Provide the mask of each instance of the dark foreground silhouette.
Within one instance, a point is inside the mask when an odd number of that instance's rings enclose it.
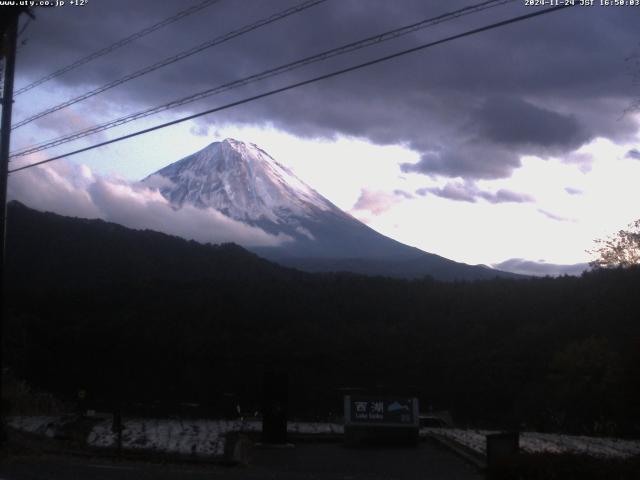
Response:
[[[8,253],[9,316],[6,326],[5,361],[15,376],[72,401],[84,389],[88,407],[113,409],[116,405],[126,413],[157,415],[173,413],[220,416],[252,413],[259,409],[263,374],[269,367],[287,371],[289,379],[289,416],[322,419],[342,413],[342,387],[411,392],[420,398],[422,409],[449,409],[459,424],[622,435],[640,435],[640,294],[640,269],[599,271],[576,277],[443,283],[427,279],[408,281],[347,274],[308,274],[274,265],[235,245],[202,245],[151,231],[136,231],[100,221],[75,219],[37,212],[13,202],[9,210]]]

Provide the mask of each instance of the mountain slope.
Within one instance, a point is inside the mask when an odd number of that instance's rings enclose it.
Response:
[[[215,142],[195,153],[162,169],[143,180],[147,185],[157,187],[163,196],[177,207],[190,204],[203,208],[213,208],[234,219],[262,229],[273,234],[283,234],[292,239],[281,246],[253,248],[259,255],[286,265],[310,271],[350,271],[361,273],[413,278],[428,275],[441,279],[474,279],[513,275],[481,266],[472,266],[460,263],[410,247],[380,234],[341,210],[298,178],[259,147],[232,139],[227,139],[221,142]]]

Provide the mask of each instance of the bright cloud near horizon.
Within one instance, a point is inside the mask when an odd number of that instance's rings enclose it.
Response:
[[[136,185],[143,177],[218,140],[229,137],[257,144],[329,200],[376,230],[403,243],[464,263],[496,265],[513,271],[565,265],[589,262],[593,240],[611,234],[640,216],[640,115],[628,109],[640,96],[632,81],[640,72],[638,64],[640,8],[575,8],[442,45],[396,60],[65,159],[58,165],[11,174],[10,194],[37,208],[109,219],[136,228],[153,228],[205,241],[274,244],[282,241],[229,222],[230,236],[221,239],[206,235],[206,228],[226,221],[214,212],[171,213],[153,192]],[[115,118],[370,35],[474,3],[461,0],[426,6],[419,0],[385,1],[330,1],[40,119],[13,132],[12,146],[16,149]],[[201,42],[297,3],[289,0],[266,2],[247,0],[253,8],[239,9],[233,0],[223,1],[16,98],[13,120],[19,120]],[[93,3],[81,8],[41,10],[25,32],[28,42],[19,51],[16,88],[184,8],[186,2],[115,1],[105,4]],[[172,110],[73,143],[17,160],[12,166],[29,163],[339,68],[532,10],[513,3],[415,33],[382,45]]]

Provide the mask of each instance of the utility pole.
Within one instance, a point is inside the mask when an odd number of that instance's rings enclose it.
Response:
[[[17,29],[19,16],[26,9],[22,8],[4,8],[2,13],[4,18],[0,35],[2,50],[5,60],[4,85],[2,96],[2,111],[0,137],[0,445],[4,444],[6,434],[5,427],[3,392],[2,385],[4,364],[3,359],[3,351],[5,315],[5,248],[6,244],[7,190],[12,108],[13,100],[13,87],[15,68]]]

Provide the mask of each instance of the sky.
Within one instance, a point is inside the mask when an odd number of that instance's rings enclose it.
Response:
[[[11,175],[9,195],[35,207],[70,215],[104,218],[136,228],[152,228],[202,241],[235,241],[247,245],[277,244],[280,240],[210,212],[176,212],[156,193],[137,184],[140,179],[214,142],[230,137],[257,144],[329,200],[376,230],[406,244],[465,263],[490,265],[523,273],[577,273],[592,257],[593,240],[611,234],[640,217],[640,116],[638,112],[640,67],[640,6],[578,6],[453,41],[337,77],[289,91]],[[367,0],[328,0],[43,117],[13,131],[12,151],[201,91],[358,40],[474,4],[479,1]],[[249,25],[302,2],[298,0],[222,0],[14,98],[14,123],[211,39]],[[63,66],[172,15],[198,1],[90,0],[84,5],[36,10],[36,21],[22,19],[15,84],[18,89]],[[61,146],[13,160],[13,168],[415,46],[540,9],[519,0],[419,30],[396,39],[310,65],[210,97]]]

